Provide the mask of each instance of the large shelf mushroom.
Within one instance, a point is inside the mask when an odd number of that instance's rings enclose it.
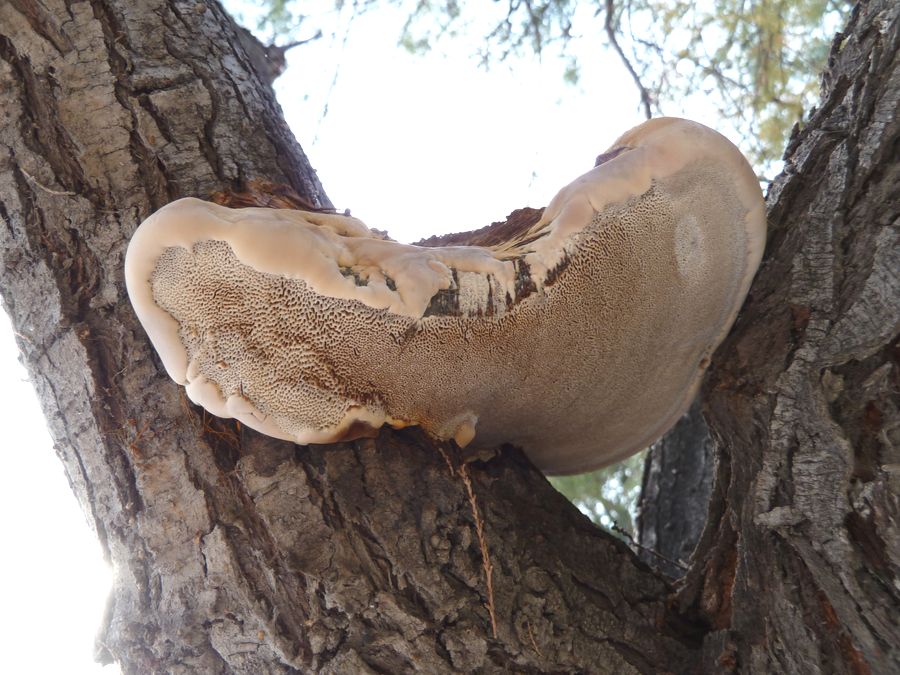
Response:
[[[133,236],[126,258],[126,280],[132,303],[171,378],[186,387],[189,398],[217,416],[236,418],[262,433],[303,444],[336,442],[375,434],[380,426],[419,425],[434,436],[480,447],[509,443],[522,447],[536,465],[547,473],[577,473],[597,468],[641,449],[663,434],[691,403],[712,353],[732,324],[759,263],[765,242],[765,209],[755,174],[737,148],[721,135],[695,122],[659,117],[625,133],[598,161],[598,165],[561,190],[538,219],[480,237],[491,246],[414,247],[387,240],[353,218],[332,214],[256,208],[232,209],[196,199],[180,199],[147,218]]]

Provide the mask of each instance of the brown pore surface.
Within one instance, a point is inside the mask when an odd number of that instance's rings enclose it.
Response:
[[[346,419],[388,419],[394,425],[418,424],[438,438],[453,438],[466,424],[477,428],[474,444],[486,448],[509,442],[522,447],[542,470],[555,473],[584,471],[617,459],[652,441],[688,402],[724,321],[742,271],[717,259],[718,253],[731,247],[729,223],[741,221],[742,211],[726,180],[718,179],[713,167],[700,164],[663,182],[639,198],[607,208],[578,236],[579,242],[538,293],[528,294],[497,315],[431,314],[418,319],[315,293],[305,282],[260,272],[238,262],[224,242],[201,242],[192,249],[172,248],[159,260],[153,283],[155,302],[181,325],[181,338],[198,373],[217,386],[223,398],[245,398],[288,437],[301,437],[310,429],[339,429]],[[699,257],[682,259],[683,222],[699,223],[705,237]],[[714,204],[700,197],[712,184],[721,200]],[[510,227],[525,227],[528,212]],[[499,226],[480,236],[498,238]]]

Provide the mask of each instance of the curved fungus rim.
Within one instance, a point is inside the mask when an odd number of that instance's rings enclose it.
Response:
[[[598,157],[596,166],[561,189],[539,216],[503,230],[504,238],[487,246],[413,246],[390,241],[355,218],[325,213],[258,208],[232,209],[193,198],[175,200],[146,219],[131,238],[124,271],[130,300],[171,378],[186,387],[189,398],[219,417],[233,417],[264,434],[300,443],[326,443],[373,435],[385,423],[397,428],[417,423],[441,439],[455,439],[458,445],[516,443],[547,473],[575,473],[594,469],[637,451],[666,431],[686,410],[698,388],[712,352],[731,327],[761,259],[766,235],[765,206],[755,174],[738,149],[720,134],[697,123],[675,118],[656,118],[628,131]],[[268,373],[297,396],[297,408],[318,397],[332,406],[325,422],[289,422],[292,404],[253,398],[268,385],[227,389],[209,361],[210,344],[238,339],[188,322],[189,308],[179,321],[170,308],[190,301],[160,299],[183,288],[215,288],[215,281],[194,282],[197,271],[180,271],[184,265],[211,265],[198,248],[204,242],[226,242],[228,251],[210,247],[210,260],[234,255],[230,268],[255,284],[280,282],[293,293],[306,294],[328,310],[314,319],[330,326],[331,336],[315,336],[313,364],[339,383],[330,390],[318,380],[298,384],[284,381],[307,378],[304,370]],[[362,354],[355,369],[333,360],[323,345],[333,344],[342,327],[327,312],[356,314],[389,327],[390,339],[377,337],[379,355]],[[506,377],[508,383],[487,382],[490,391],[448,395],[437,384],[399,374],[414,351],[423,376],[446,377],[447,388],[462,388],[447,361],[459,361],[460,376]],[[588,345],[579,371],[578,354],[554,354],[558,350],[578,351],[583,345],[558,335],[558,349],[541,315],[557,319],[557,332],[576,331]],[[567,315],[558,308],[568,302],[579,325],[562,329]],[[542,358],[561,360],[558,369],[537,362]],[[493,352],[494,363],[468,352]],[[525,383],[538,372],[545,378],[529,388]],[[209,300],[191,296],[210,315]],[[444,363],[429,362],[426,353],[439,354]],[[170,274],[187,275],[177,284],[167,279]],[[597,316],[583,314],[584,305],[594,307]],[[516,362],[504,369],[496,358]],[[425,390],[420,401],[410,389]],[[514,400],[502,401],[504,388]]]

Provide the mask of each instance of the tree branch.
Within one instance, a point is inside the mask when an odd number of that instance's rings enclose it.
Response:
[[[610,43],[613,47],[627,70],[631,76],[640,94],[641,101],[646,119],[652,118],[652,98],[650,92],[643,84],[638,74],[618,42],[613,18],[614,14],[614,4],[613,0],[606,0],[606,13],[604,25],[606,33]]]

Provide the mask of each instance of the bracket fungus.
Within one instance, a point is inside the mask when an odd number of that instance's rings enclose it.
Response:
[[[757,179],[738,149],[717,132],[687,120],[659,117],[622,135],[594,168],[560,190],[538,220],[496,231],[489,245],[428,247],[391,242],[348,215],[256,208],[232,209],[191,198],[171,202],[144,221],[132,238],[126,258],[126,285],[136,312],[172,379],[186,387],[189,398],[215,415],[234,418],[263,433],[302,444],[334,442],[375,435],[380,426],[419,425],[436,437],[487,448],[507,442],[521,447],[541,470],[556,474],[588,471],[627,456],[657,439],[679,418],[693,399],[711,355],[734,321],[762,256],[766,232],[765,209]]]

